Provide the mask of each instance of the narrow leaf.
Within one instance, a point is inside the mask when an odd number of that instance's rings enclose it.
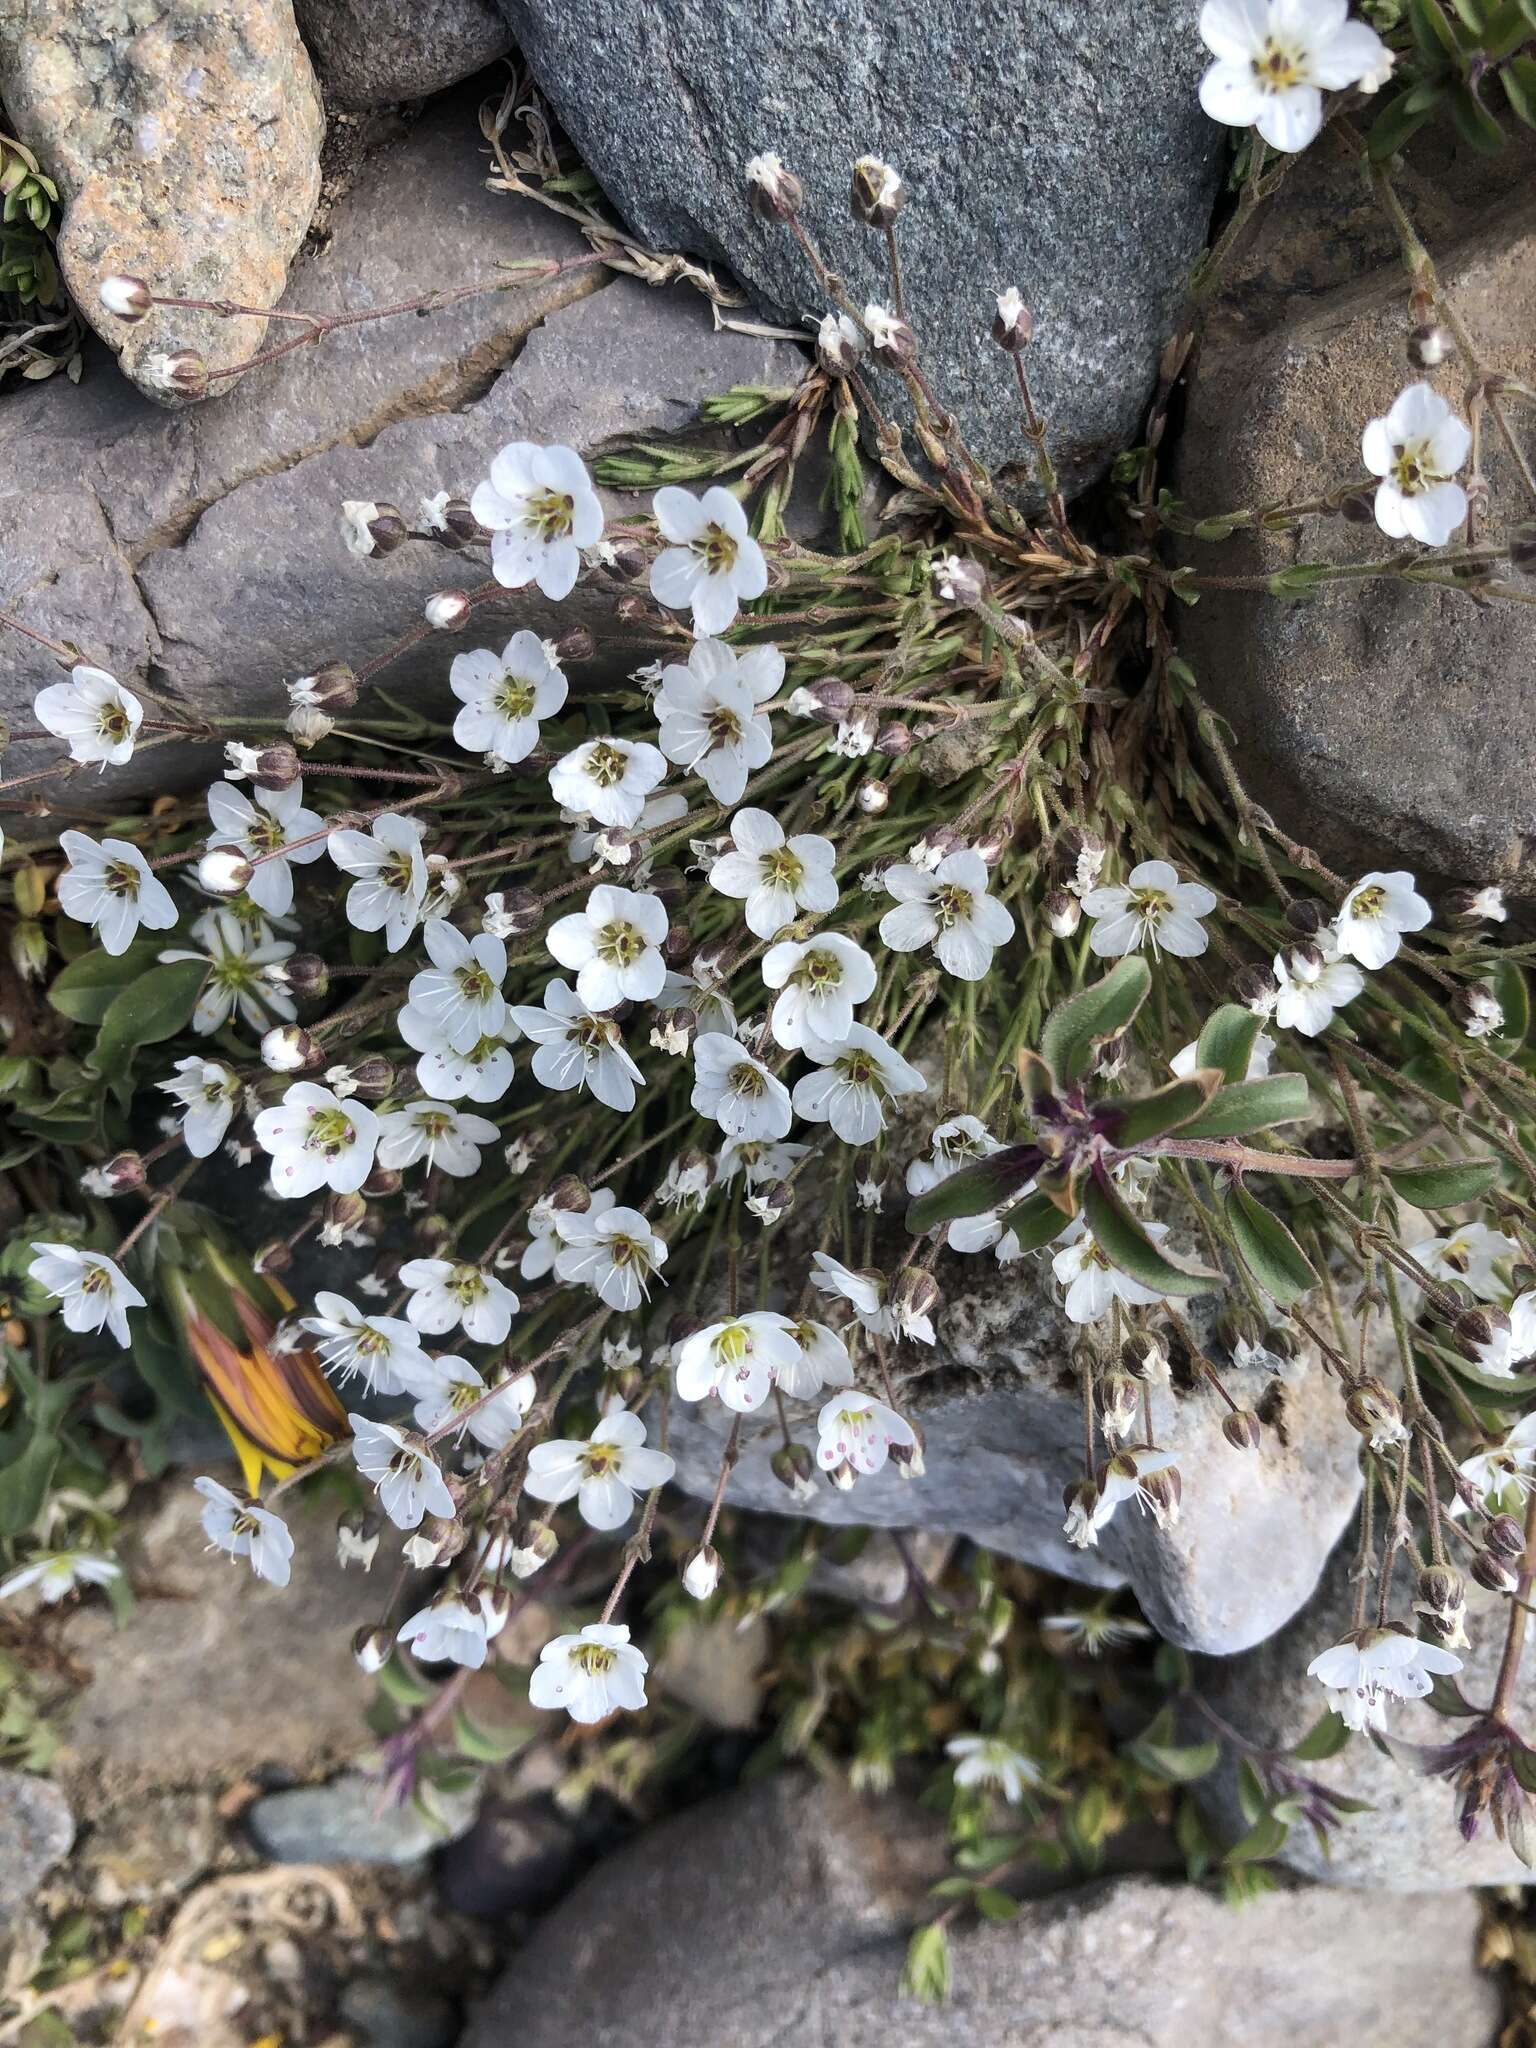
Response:
[[[155,941],[137,941],[116,957],[98,949],[86,952],[60,972],[47,991],[49,1004],[74,1022],[98,1026],[117,995],[154,965],[158,947]]]
[[[1096,1045],[1126,1030],[1150,992],[1151,972],[1145,960],[1133,954],[1122,959],[1106,976],[1053,1010],[1044,1023],[1039,1050],[1061,1087],[1081,1081],[1091,1066]]]
[[[1388,1169],[1388,1177],[1395,1192],[1415,1207],[1431,1210],[1453,1207],[1479,1199],[1499,1178],[1498,1162],[1491,1158],[1479,1158],[1474,1160],[1450,1162],[1429,1167]]]
[[[1511,1048],[1523,1045],[1529,1033],[1531,1018],[1528,984],[1520,967],[1513,961],[1501,959],[1494,968],[1491,978],[1495,994],[1503,1011],[1504,1022],[1498,1036],[1501,1047]]]
[[[1087,1184],[1084,1206],[1089,1229],[1108,1260],[1130,1277],[1163,1294],[1183,1297],[1200,1294],[1222,1284],[1222,1275],[1206,1270],[1185,1268],[1173,1263],[1156,1245],[1107,1181],[1095,1178]]]
[[[1046,1195],[1033,1193],[1003,1213],[1000,1219],[1005,1229],[1014,1233],[1022,1253],[1035,1250],[1051,1242],[1066,1226],[1066,1220],[1060,1207]]]
[[[1242,1186],[1232,1187],[1225,1201],[1226,1218],[1244,1262],[1256,1283],[1283,1308],[1291,1306],[1319,1284],[1315,1271],[1287,1227]]]
[[[132,1060],[138,1048],[169,1038],[188,1024],[208,970],[202,959],[159,965],[119,992],[106,1010],[90,1058],[91,1064],[122,1098],[129,1091]]]
[[[1220,1070],[1202,1068],[1191,1076],[1173,1081],[1143,1097],[1095,1105],[1112,1144],[1127,1149],[1185,1126],[1203,1110],[1221,1084]]]
[[[1247,1081],[1249,1065],[1261,1023],[1256,1014],[1244,1005],[1225,1004],[1212,1013],[1202,1030],[1197,1044],[1196,1063],[1198,1068],[1220,1068],[1226,1083],[1235,1084]]]
[[[1306,1078],[1300,1075],[1282,1074],[1259,1080],[1241,1082],[1223,1087],[1213,1098],[1205,1110],[1180,1130],[1184,1138],[1222,1138],[1239,1136],[1304,1117],[1308,1112],[1309,1102]]]
[[[1330,1710],[1322,1714],[1290,1752],[1291,1759],[1304,1762],[1324,1761],[1339,1753],[1350,1741],[1350,1732],[1342,1717]]]
[[[909,1204],[906,1220],[908,1231],[918,1235],[946,1221],[988,1214],[1008,1203],[1035,1174],[1041,1163],[1041,1153],[1032,1145],[1008,1146],[987,1158],[970,1162]]]
[[[1284,1823],[1271,1814],[1264,1814],[1243,1837],[1226,1852],[1225,1861],[1228,1865],[1271,1860],[1284,1845],[1288,1832]]]

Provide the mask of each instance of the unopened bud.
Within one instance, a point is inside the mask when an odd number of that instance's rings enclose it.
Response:
[[[585,1183],[574,1175],[562,1175],[552,1184],[545,1198],[551,1208],[572,1213],[585,1213],[591,1205],[591,1193]]]
[[[279,742],[260,750],[252,777],[255,786],[265,791],[274,792],[285,790],[297,782],[302,772],[302,765],[295,749],[286,742]]]
[[[136,322],[146,316],[154,305],[153,296],[146,281],[136,276],[114,273],[103,278],[98,287],[99,300],[106,311],[126,322]]]
[[[460,590],[444,590],[432,594],[424,604],[423,615],[428,626],[439,631],[458,631],[465,625],[471,614],[472,608],[468,594]]]
[[[896,758],[902,758],[911,751],[913,744],[911,728],[904,721],[893,720],[879,727],[875,736],[874,751]]]
[[[1493,1343],[1496,1334],[1509,1334],[1510,1318],[1500,1310],[1479,1306],[1467,1309],[1457,1316],[1452,1327],[1452,1337],[1460,1353],[1470,1361],[1476,1362],[1484,1349]]]
[[[1285,920],[1291,930],[1306,939],[1312,939],[1330,920],[1330,913],[1326,905],[1314,898],[1295,898],[1285,908]]]
[[[998,345],[1010,353],[1018,353],[1028,346],[1034,334],[1034,316],[1016,288],[1011,287],[997,297],[992,333]]]
[[[892,1293],[892,1304],[898,1324],[904,1334],[910,1334],[928,1324],[941,1299],[941,1292],[938,1284],[931,1273],[920,1267],[906,1266],[898,1273]]]
[[[501,892],[494,892],[487,896],[482,928],[491,935],[504,938],[525,936],[537,929],[543,917],[543,907],[537,895],[527,887],[517,887]]]
[[[297,1073],[323,1064],[325,1055],[309,1032],[297,1024],[284,1024],[271,1028],[260,1041],[260,1055],[264,1065],[277,1073]]]
[[[839,723],[854,706],[856,694],[851,685],[838,677],[828,675],[798,688],[792,693],[789,708],[795,715],[811,717],[830,723]]]
[[[1466,1604],[1466,1585],[1461,1573],[1444,1564],[1434,1564],[1422,1571],[1418,1577],[1415,1611],[1424,1617],[1434,1635],[1444,1647],[1454,1648],[1463,1646],[1467,1640],[1464,1624]]]
[[[830,375],[845,377],[855,368],[865,352],[864,337],[857,325],[846,313],[829,313],[822,318],[817,334],[816,351],[821,367]]]
[[[521,1525],[516,1532],[510,1562],[514,1578],[525,1579],[534,1575],[555,1557],[559,1548],[558,1537],[548,1522],[533,1520]]]
[[[971,558],[950,554],[940,558],[933,566],[932,577],[938,596],[945,601],[973,609],[984,601],[988,586],[985,571]]]
[[[370,501],[344,501],[341,508],[344,540],[349,552],[360,557],[382,556],[394,551],[408,538],[409,530],[402,514],[395,505]]]
[[[284,1239],[271,1240],[258,1249],[252,1260],[253,1270],[260,1275],[278,1275],[291,1267],[293,1260],[293,1250]]]
[[[27,859],[12,872],[12,899],[16,909],[21,916],[34,919],[40,916],[46,903],[49,883],[47,873],[36,863]]]
[[[1252,1011],[1262,1016],[1268,1016],[1273,1010],[1278,993],[1277,983],[1271,970],[1251,963],[1238,970],[1234,978],[1233,987],[1237,1000]]]
[[[219,846],[210,849],[201,856],[196,870],[199,883],[211,894],[223,897],[236,897],[247,888],[255,872],[252,862],[234,846]]]
[[[568,628],[558,636],[554,644],[556,659],[562,665],[587,661],[593,658],[596,650],[596,643],[592,632],[585,626],[577,625]]]
[[[647,574],[649,566],[648,556],[635,542],[619,541],[613,544],[613,557],[611,565],[614,573],[626,582],[637,582]]]
[[[711,1598],[718,1588],[722,1574],[722,1563],[718,1554],[710,1545],[701,1545],[690,1554],[682,1568],[681,1579],[685,1590],[696,1600],[703,1601]]]
[[[1368,1376],[1355,1383],[1345,1403],[1346,1415],[1357,1432],[1368,1439],[1373,1449],[1381,1450],[1407,1440],[1408,1433],[1402,1421],[1400,1406],[1394,1395],[1377,1379]]]
[[[1168,1371],[1168,1353],[1162,1340],[1150,1330],[1136,1330],[1124,1340],[1120,1352],[1120,1364],[1123,1371],[1139,1381],[1157,1381],[1166,1378]]]
[[[803,1503],[816,1498],[815,1476],[816,1466],[813,1455],[806,1446],[792,1441],[781,1446],[771,1455],[770,1466],[774,1476],[796,1501]]]
[[[134,1150],[125,1150],[113,1156],[98,1171],[112,1194],[119,1194],[143,1189],[147,1183],[145,1164],[140,1154]]]
[[[302,691],[302,701],[328,713],[348,710],[357,704],[359,686],[356,674],[350,664],[341,660],[332,660],[323,664],[295,688],[297,693]]]
[[[803,187],[799,178],[785,167],[778,155],[772,152],[764,152],[750,158],[744,169],[749,204],[761,218],[779,222],[789,221],[797,215],[803,203]]]
[[[1099,1404],[1101,1425],[1106,1436],[1118,1442],[1129,1437],[1136,1425],[1140,1407],[1140,1387],[1136,1378],[1122,1371],[1113,1370],[1103,1375],[1099,1383]]]
[[[390,1198],[399,1193],[404,1184],[403,1174],[397,1169],[382,1167],[376,1165],[362,1184],[361,1192],[367,1200],[381,1200]]]
[[[333,1193],[327,1195],[321,1206],[322,1228],[335,1233],[346,1233],[358,1229],[367,1219],[367,1203],[359,1192]]]
[[[1471,1574],[1479,1585],[1492,1592],[1504,1594],[1516,1591],[1520,1582],[1520,1573],[1513,1561],[1502,1552],[1486,1547],[1477,1552],[1472,1561]]]
[[[1507,1557],[1518,1559],[1523,1557],[1526,1547],[1525,1534],[1521,1524],[1513,1515],[1501,1514],[1491,1520],[1484,1531],[1484,1544]]]
[[[323,959],[314,954],[295,954],[284,963],[287,987],[295,995],[308,999],[322,999],[329,990],[329,970]]]
[[[352,1639],[352,1655],[365,1674],[373,1676],[388,1662],[393,1648],[392,1636],[387,1628],[365,1625],[357,1630]]]
[[[858,808],[867,815],[879,815],[887,809],[890,801],[890,787],[882,778],[870,777],[860,784],[856,799]]]
[[[1228,1443],[1234,1448],[1245,1451],[1258,1449],[1262,1438],[1262,1430],[1258,1418],[1252,1410],[1241,1409],[1227,1412],[1222,1423],[1222,1433]]]
[[[372,1054],[352,1065],[349,1070],[352,1091],[365,1101],[379,1101],[391,1093],[396,1081],[396,1071],[392,1061],[380,1054]]]
[[[1412,329],[1407,344],[1407,353],[1410,363],[1421,369],[1433,369],[1455,357],[1456,350],[1455,338],[1448,328],[1437,322],[1430,322]]]
[[[170,396],[193,397],[202,395],[208,388],[208,370],[204,358],[193,350],[182,350],[173,352],[152,354],[144,364],[144,378],[150,387]]]
[[[905,206],[909,195],[904,182],[892,166],[873,156],[863,156],[854,163],[850,192],[850,206],[855,219],[870,227],[883,230],[891,226]]]
[[[1042,905],[1043,914],[1049,931],[1057,938],[1068,939],[1076,933],[1081,923],[1082,911],[1080,899],[1065,889],[1054,889],[1047,894]]]

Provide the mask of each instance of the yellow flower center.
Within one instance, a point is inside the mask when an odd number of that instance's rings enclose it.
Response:
[[[529,496],[525,518],[545,543],[568,536],[572,529],[574,506],[573,499],[568,495],[549,488]]]
[[[1252,60],[1252,70],[1259,87],[1266,92],[1279,94],[1306,82],[1305,56],[1302,51],[1286,48],[1272,37],[1266,39],[1262,52]]]
[[[528,682],[509,673],[504,675],[494,695],[494,707],[507,718],[515,720],[530,717],[534,708],[534,690]]]
[[[701,556],[711,574],[727,573],[735,565],[739,552],[738,542],[717,524],[711,523],[691,545],[694,551]]]

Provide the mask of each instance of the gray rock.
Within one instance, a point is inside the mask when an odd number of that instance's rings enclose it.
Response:
[[[1351,876],[1371,866],[1410,866],[1423,877],[1500,882],[1521,898],[1536,895],[1536,775],[1527,738],[1536,714],[1536,617],[1527,603],[1483,601],[1464,591],[1379,580],[1336,584],[1297,604],[1258,590],[1210,590],[1177,617],[1180,646],[1211,700],[1232,724],[1240,773],[1281,824]],[[1358,218],[1359,174],[1341,166],[1321,188],[1299,191],[1237,281],[1233,308],[1207,338],[1189,397],[1176,480],[1188,513],[1197,519],[1244,507],[1300,502],[1361,476],[1360,432],[1415,374],[1403,357],[1405,275],[1377,226]],[[1424,209],[1443,277],[1489,368],[1529,380],[1536,371],[1536,241],[1527,216],[1484,187],[1465,192],[1466,170]],[[1374,528],[1309,514],[1292,530],[1184,546],[1184,559],[1211,576],[1267,577],[1297,562],[1380,561],[1396,547]],[[1495,535],[1529,512],[1514,467],[1490,421],[1482,441]],[[1451,364],[1433,380],[1458,405],[1468,370]]]
[[[1358,1736],[1330,1760],[1293,1766],[1332,1791],[1367,1802],[1371,1810],[1349,1816],[1333,1837],[1327,1858],[1306,1826],[1293,1828],[1279,1858],[1292,1869],[1334,1885],[1394,1892],[1448,1891],[1467,1886],[1532,1883],[1533,1876],[1485,1823],[1469,1844],[1457,1832],[1457,1797],[1449,1779],[1425,1776]],[[1201,1695],[1239,1736],[1262,1752],[1290,1748],[1315,1723],[1326,1703],[1306,1665],[1352,1626],[1352,1601],[1348,1575],[1354,1545],[1345,1542],[1330,1564],[1315,1599],[1283,1632],[1240,1659],[1198,1664],[1195,1683]],[[1469,1702],[1485,1705],[1492,1695],[1505,1636],[1507,1606],[1469,1582],[1467,1627],[1470,1641],[1457,1682]],[[1246,1827],[1237,1800],[1236,1752],[1230,1749],[1219,1770],[1193,1788],[1202,1810],[1224,1839],[1235,1839]],[[1403,1703],[1389,1709],[1389,1733],[1411,1744],[1442,1746],[1467,1730],[1468,1722],[1441,1716],[1423,1703]],[[1536,1650],[1527,1645],[1512,1721],[1527,1731],[1536,1719]],[[1412,1581],[1403,1576],[1393,1613],[1411,1619]]]
[[[742,169],[751,155],[771,149],[805,182],[807,223],[856,302],[891,299],[883,237],[850,221],[847,200],[852,159],[875,151],[905,174],[913,196],[898,228],[909,303],[932,381],[984,461],[1008,481],[1025,456],[1012,377],[988,333],[996,292],[1017,285],[1038,316],[1030,363],[1066,487],[1082,488],[1131,440],[1210,213],[1223,139],[1200,112],[1194,91],[1204,58],[1190,10],[1147,7],[1132,0],[1042,0],[1025,10],[998,0],[897,9],[851,0],[820,9],[790,0],[735,11],[692,0],[500,0],[536,78],[621,215],[655,247],[688,249],[728,263],[777,317],[793,323],[827,308],[789,233],[755,220],[745,202]]]
[[[387,1977],[370,1975],[353,1979],[343,1989],[338,2002],[338,2014],[360,2037],[360,2048],[450,2048],[458,2033],[458,2013],[450,2000],[422,1986],[399,1984]]]
[[[1498,1993],[1472,1962],[1479,1907],[1471,1895],[1420,1901],[1278,1891],[1236,1911],[1194,1887],[1129,1878],[1026,1903],[1011,1924],[961,1928],[954,1941],[954,1995],[948,2007],[921,2007],[897,1996],[906,1927],[922,1908],[921,1883],[940,1866],[941,1829],[896,1801],[861,1805],[838,1785],[785,1776],[710,1804],[652,1830],[603,1864],[536,1930],[469,2027],[462,2048],[563,2048],[577,2038],[596,2048],[672,2048],[705,2042],[764,2048],[790,2040],[818,2048],[1177,2048],[1206,2040],[1230,2048],[1337,2048],[1342,2041],[1392,2041],[1395,2048],[1484,2048],[1498,2020]]]
[[[338,505],[351,497],[395,501],[414,517],[419,499],[440,489],[468,492],[508,438],[569,439],[587,449],[621,431],[666,432],[687,424],[705,396],[739,382],[793,384],[803,360],[792,346],[713,331],[704,301],[681,290],[659,293],[586,265],[424,317],[400,319],[336,336],[252,373],[230,395],[170,416],[92,365],[79,390],[61,380],[19,390],[0,414],[0,551],[13,610],[34,629],[78,645],[130,683],[202,712],[283,715],[284,682],[339,654],[358,663],[398,640],[433,589],[484,577],[484,566],[423,546],[361,563],[343,547]],[[494,276],[500,262],[581,258],[586,244],[544,209],[486,192],[473,99],[461,96],[436,106],[402,145],[367,165],[332,215],[328,242],[297,265],[287,303],[320,312],[396,301],[437,282]],[[519,626],[601,625],[611,661],[632,666],[632,638],[612,630],[611,604],[588,578],[559,610],[519,592],[476,614],[475,639],[495,640]],[[125,769],[59,786],[58,807],[99,806],[102,794],[174,787],[211,770],[211,753],[176,744],[145,753]],[[0,633],[0,714],[26,724],[34,692],[56,674],[50,658],[16,634]],[[442,637],[389,672],[395,686],[442,688],[449,655],[464,643]],[[57,758],[57,747],[19,745],[7,758],[8,774]]]
[[[903,1397],[924,1438],[925,1474],[905,1481],[892,1467],[844,1492],[819,1484],[811,1502],[797,1507],[769,1467],[781,1437],[772,1408],[744,1420],[741,1457],[725,1495],[730,1504],[834,1524],[960,1532],[990,1548],[1089,1585],[1131,1588],[1158,1633],[1181,1645],[1225,1655],[1251,1646],[1281,1626],[1308,1598],[1358,1495],[1357,1439],[1343,1414],[1336,1388],[1317,1370],[1298,1365],[1283,1384],[1283,1429],[1268,1429],[1260,1455],[1235,1451],[1221,1435],[1222,1403],[1206,1386],[1187,1394],[1153,1391],[1155,1440],[1177,1453],[1186,1480],[1180,1522],[1166,1534],[1138,1510],[1118,1512],[1093,1551],[1074,1550],[1062,1534],[1064,1486],[1082,1476],[1082,1405],[1069,1360],[1071,1330],[1031,1264],[1003,1268],[978,1260],[951,1264],[936,1345]],[[730,1416],[715,1402],[672,1405],[669,1442],[681,1486],[703,1498],[712,1494]],[[1237,1397],[1252,1406],[1267,1384],[1258,1367],[1228,1374]],[[814,1443],[812,1409],[796,1433]]]
[[[71,1849],[75,1830],[72,1812],[62,1792],[49,1780],[16,1770],[0,1769],[0,1933],[4,1933],[30,1906],[35,1889]]]
[[[724,1614],[708,1619],[686,1614],[671,1630],[656,1664],[655,1675],[659,1689],[715,1728],[742,1730],[755,1726],[761,1712],[764,1688],[762,1673],[771,1651],[767,1623],[760,1615],[744,1623]]]
[[[487,1801],[469,1830],[445,1849],[436,1875],[442,1898],[454,1910],[485,1918],[544,1911],[568,1888],[581,1859],[582,1846],[573,1822],[545,1796]]]
[[[471,1826],[474,1816],[474,1796],[448,1803],[439,1799],[437,1820],[413,1802],[396,1803],[378,1778],[351,1771],[323,1784],[294,1787],[262,1796],[246,1813],[246,1824],[261,1851],[274,1862],[331,1864],[352,1862],[401,1866],[418,1862]]]
[[[299,28],[310,50],[330,108],[361,111],[427,95],[449,87],[506,54],[512,46],[509,31],[490,0],[415,0],[405,9],[392,0],[294,0]]]
[[[77,1860],[93,1901],[106,1908],[159,1899],[185,1890],[214,1863],[224,1836],[212,1789],[205,1787],[140,1789],[133,1797],[92,1815],[90,1829]]]
[[[156,388],[146,366],[157,352],[194,349],[213,370],[242,361],[262,345],[266,322],[163,307],[131,325],[104,311],[98,296],[99,281],[111,272],[143,277],[158,295],[220,299],[267,309],[275,303],[318,200],[323,116],[310,62],[297,33],[290,0],[87,0],[63,9],[50,0],[15,0],[0,15],[0,91],[13,124],[57,182],[66,207],[56,249],[63,278],[86,319],[119,351],[122,369],[147,391]]]

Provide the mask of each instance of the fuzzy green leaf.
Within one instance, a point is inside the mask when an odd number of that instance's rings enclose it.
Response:
[[[1513,961],[1501,959],[1494,968],[1491,978],[1494,991],[1503,1011],[1503,1024],[1497,1036],[1501,1048],[1510,1050],[1523,1045],[1529,1033],[1531,1018],[1528,984],[1520,967]]]
[[[156,941],[136,941],[116,957],[98,948],[83,954],[60,972],[48,990],[48,1003],[73,1022],[94,1026],[100,1025],[115,997],[154,965],[159,946]]]
[[[1096,1105],[1104,1116],[1112,1143],[1125,1149],[1185,1127],[1205,1109],[1221,1083],[1220,1070],[1202,1068],[1191,1076],[1173,1081],[1143,1097]]]
[[[1430,1210],[1449,1208],[1478,1199],[1498,1181],[1499,1165],[1493,1158],[1479,1158],[1474,1160],[1450,1162],[1428,1167],[1388,1169],[1388,1177],[1395,1192],[1415,1207]]]
[[[1384,106],[1372,125],[1368,139],[1369,154],[1373,162],[1383,163],[1402,149],[1415,133],[1428,122],[1435,110],[1435,101],[1428,104],[1415,104],[1413,94],[1399,93]]]
[[[1284,1845],[1288,1832],[1286,1825],[1272,1814],[1264,1814],[1244,1836],[1227,1851],[1224,1861],[1230,1865],[1267,1861],[1274,1857]]]
[[[1243,1186],[1234,1186],[1225,1199],[1225,1215],[1239,1251],[1254,1280],[1282,1308],[1288,1307],[1318,1286],[1318,1276],[1288,1228]]]
[[[140,1047],[167,1039],[188,1025],[208,971],[205,961],[198,959],[158,965],[117,994],[105,1012],[89,1061],[124,1101],[130,1091],[133,1056]]]
[[[1197,1046],[1196,1063],[1199,1068],[1219,1068],[1228,1084],[1245,1082],[1260,1024],[1258,1016],[1244,1005],[1224,1004],[1212,1013],[1201,1031]]]
[[[987,1214],[1005,1205],[1029,1181],[1041,1163],[1041,1154],[1034,1146],[1009,1146],[985,1159],[972,1161],[908,1204],[907,1230],[918,1235],[944,1222]]]
[[[1163,1294],[1185,1297],[1201,1294],[1224,1283],[1220,1274],[1204,1269],[1190,1269],[1174,1264],[1155,1244],[1117,1194],[1107,1183],[1093,1178],[1086,1187],[1084,1206],[1088,1226],[1107,1259],[1124,1273]]]
[[[1180,1137],[1210,1139],[1236,1137],[1306,1116],[1309,1106],[1306,1077],[1282,1073],[1258,1080],[1237,1082],[1220,1089],[1203,1112],[1182,1128]]]
[[[1078,1083],[1090,1069],[1097,1045],[1122,1033],[1132,1021],[1151,989],[1151,972],[1145,960],[1133,954],[1120,960],[1101,980],[1055,1008],[1046,1019],[1041,1036],[1040,1051],[1060,1086]]]
[[[1289,1753],[1292,1759],[1303,1762],[1324,1761],[1339,1753],[1350,1741],[1350,1731],[1340,1716],[1330,1710],[1322,1714]]]
[[[1001,1219],[1004,1229],[1013,1231],[1022,1253],[1038,1249],[1051,1242],[1066,1226],[1068,1220],[1060,1207],[1047,1196],[1036,1192],[1002,1213]]]

